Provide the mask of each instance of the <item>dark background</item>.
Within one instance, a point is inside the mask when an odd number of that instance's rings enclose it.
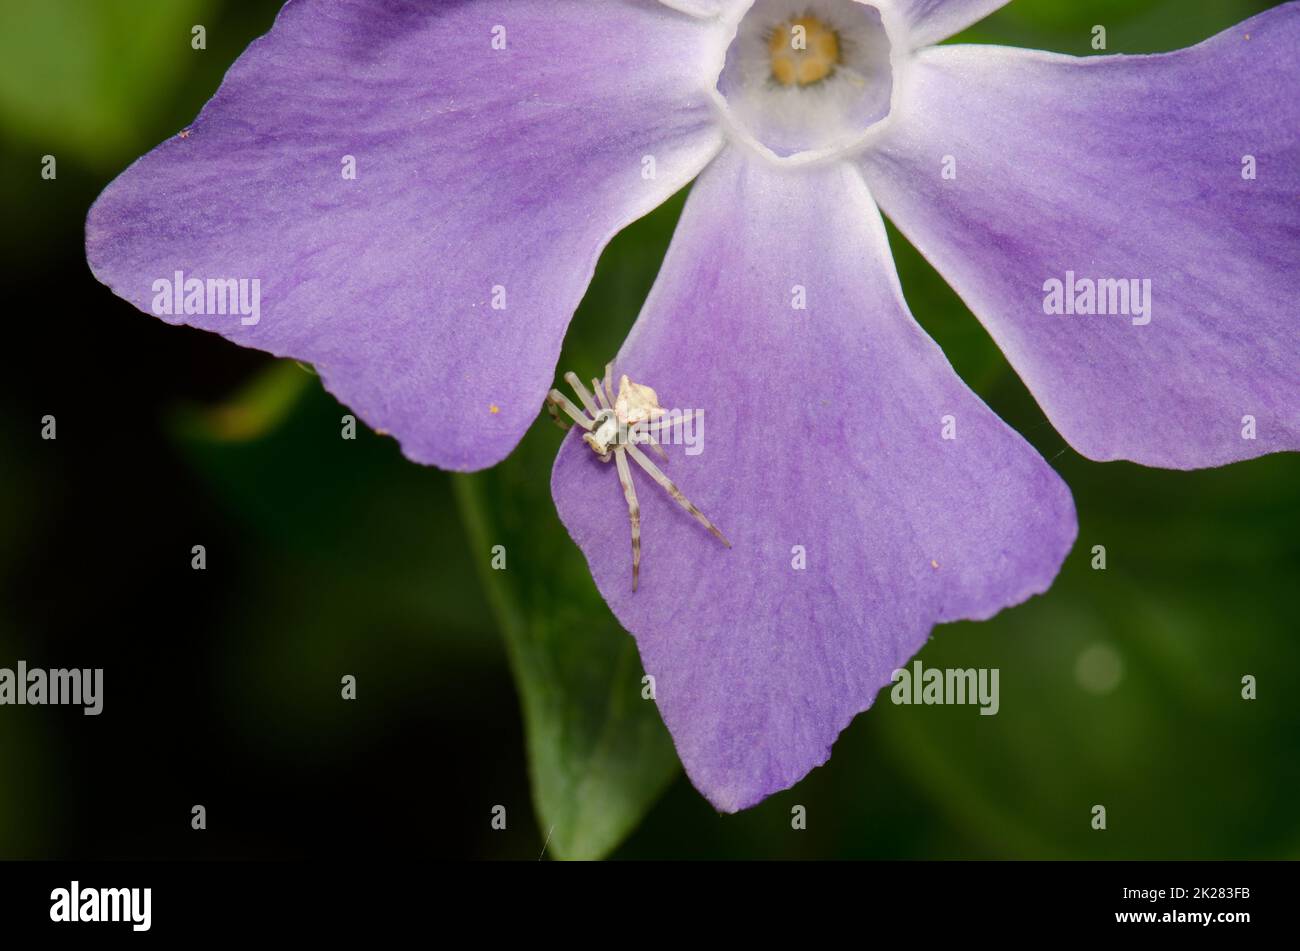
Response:
[[[942,626],[920,657],[928,665],[1001,667],[1002,713],[880,704],[845,731],[830,762],[796,787],[737,817],[719,817],[679,773],[656,717],[638,711],[591,722],[586,697],[641,676],[627,636],[614,629],[548,499],[549,465],[560,435],[543,419],[510,461],[487,475],[458,478],[404,461],[393,442],[363,431],[354,443],[339,439],[340,408],[305,368],[142,315],[92,279],[84,262],[81,226],[92,199],[131,160],[189,123],[246,43],[271,25],[277,2],[1,0],[0,187],[6,300],[0,392],[0,666],[105,667],[105,712],[86,718],[78,708],[0,706],[0,858],[279,857],[385,854],[536,858],[553,832],[551,853],[598,855],[625,857],[1296,857],[1300,852],[1300,648],[1296,639],[1300,462],[1294,454],[1190,474],[1084,461],[1055,433],[973,317],[895,230],[890,233],[910,306],[973,388],[1054,463],[1075,492],[1081,537],[1052,591],[987,623]],[[1017,0],[960,39],[1088,54],[1092,24],[1107,25],[1111,52],[1152,52],[1195,43],[1273,4],[1268,2],[1163,0],[1081,3]],[[619,236],[603,258],[561,364],[592,371],[619,346],[654,277],[681,205],[681,196]],[[610,789],[579,798],[574,784],[599,729]],[[501,535],[523,554],[501,580],[486,575],[487,545]],[[358,701],[339,699],[341,675],[358,677]],[[1107,571],[1089,569],[1091,545],[1107,545]],[[207,50],[190,50],[190,24],[207,26]],[[1110,828],[1093,832],[1089,809],[1106,804]],[[790,830],[792,805],[807,806],[808,831]],[[1240,699],[1242,675],[1258,677],[1259,700]],[[40,179],[41,155],[57,155],[58,179]],[[190,830],[190,807],[207,807],[207,831]],[[489,828],[492,805],[508,807],[508,829]],[[58,440],[39,438],[44,414],[57,416]],[[192,545],[207,546],[207,570],[190,569]],[[618,826],[584,841],[586,823]]]

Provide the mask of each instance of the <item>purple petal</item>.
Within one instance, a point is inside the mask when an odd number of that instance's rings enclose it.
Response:
[[[688,182],[721,146],[707,90],[712,79],[690,67],[706,61],[713,26],[649,0],[400,3],[365,0],[329,2],[288,3],[271,32],[248,48],[187,134],[170,139],[133,165],[102,194],[87,220],[87,255],[97,277],[142,310],[152,310],[154,281],[173,277],[260,280],[260,319],[246,326],[237,315],[165,315],[163,319],[213,330],[239,343],[315,363],[327,387],[372,426],[393,432],[414,460],[462,470],[488,466],[508,453],[538,412],[557,360],[562,336],[608,238]],[[356,158],[356,180],[344,178],[345,156]]]
[[[913,49],[940,42],[984,18],[1006,4],[1010,0],[894,0],[911,32],[910,44]]]
[[[656,389],[664,407],[705,410],[701,452],[672,445],[664,470],[732,541],[726,549],[634,466],[642,517],[643,551],[639,591],[632,593],[628,513],[616,473],[571,433],[555,463],[551,487],[562,519],[586,555],[599,590],[639,645],[646,672],[656,678],[657,700],[691,781],[721,810],[739,810],[795,782],[826,759],[837,735],[923,644],[935,622],[988,617],[1049,587],[1077,532],[1070,491],[1042,458],[964,386],[936,344],[912,321],[900,291],[880,217],[855,170],[846,164],[782,171],[731,149],[705,171],[695,186],[655,287],[614,369]],[[793,308],[795,284],[806,288],[806,310]],[[955,418],[955,440],[942,439],[945,416]],[[797,569],[800,545],[807,565]]]
[[[1062,434],[1089,458],[1176,468],[1213,466],[1300,446],[1300,98],[1300,5],[1288,3],[1191,49],[1161,56],[1074,58],[1024,50],[957,46],[922,51],[911,73],[910,106],[860,164],[880,205],[955,288],[994,337]],[[1083,280],[1150,280],[1149,316],[1045,314],[1052,279],[1067,287],[1070,272],[1088,310]],[[1109,285],[1106,310],[1124,309],[1119,287]],[[943,178],[945,162],[957,177]]]

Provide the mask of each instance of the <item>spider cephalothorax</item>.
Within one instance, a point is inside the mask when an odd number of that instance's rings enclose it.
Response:
[[[633,591],[637,589],[640,557],[640,513],[628,460],[629,456],[679,504],[726,546],[731,547],[730,543],[712,523],[640,449],[640,445],[648,445],[666,462],[667,456],[651,431],[651,425],[665,414],[654,389],[632,381],[622,374],[616,398],[611,381],[611,367],[607,364],[604,380],[592,380],[595,400],[574,372],[566,373],[564,377],[581,401],[582,408],[575,405],[557,389],[551,389],[546,401],[547,409],[556,421],[567,428],[557,408],[585,430],[582,439],[603,462],[615,461],[628,508],[631,525],[633,560]]]

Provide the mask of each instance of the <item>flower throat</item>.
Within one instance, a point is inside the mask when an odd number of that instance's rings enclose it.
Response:
[[[782,86],[810,86],[830,78],[842,61],[839,35],[816,17],[805,14],[774,27],[768,40],[772,79]]]

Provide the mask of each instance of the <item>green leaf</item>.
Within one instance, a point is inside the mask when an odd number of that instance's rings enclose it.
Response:
[[[549,492],[549,472],[561,434],[548,420],[535,426],[511,458],[490,470],[454,479],[473,548],[472,558],[483,566],[484,582],[504,635],[524,711],[534,801],[549,852],[561,858],[600,858],[612,850],[634,827],[677,772],[677,757],[653,702],[641,699],[643,673],[632,637],[623,632],[597,592],[584,559],[559,523]],[[505,568],[498,571],[489,565],[495,545],[504,547]]]

